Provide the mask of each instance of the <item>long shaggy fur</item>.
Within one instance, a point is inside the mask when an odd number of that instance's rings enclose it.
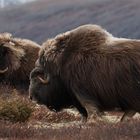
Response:
[[[63,34],[61,34],[52,39],[47,40],[43,45],[43,47],[40,52],[37,67],[40,67],[46,75],[50,74],[50,82],[52,81],[53,77],[57,76],[59,80],[63,83],[65,89],[71,92],[64,94],[70,94],[70,96],[79,101],[82,107],[84,107],[89,115],[93,105],[100,111],[105,111],[116,109],[114,108],[119,108],[125,112],[132,110],[140,113],[140,41],[138,40],[126,39],[113,37],[112,35],[105,30],[99,26],[95,25],[84,25]],[[36,89],[35,83],[31,85],[30,92],[34,95],[33,89]],[[46,94],[50,95],[53,94],[57,96],[57,92],[53,93],[46,90]],[[31,82],[33,81],[34,77],[31,77]],[[57,97],[58,101],[62,97]],[[41,94],[41,88],[38,94]],[[48,100],[52,98],[50,97]]]
[[[0,73],[0,81],[6,83],[10,84],[14,86],[20,85],[18,86],[28,87],[29,85],[29,75],[34,66],[36,60],[38,56],[38,53],[40,49],[40,45],[32,41],[25,39],[15,38],[9,33],[4,33],[0,34],[0,70],[4,70],[7,66],[9,70],[4,73]]]

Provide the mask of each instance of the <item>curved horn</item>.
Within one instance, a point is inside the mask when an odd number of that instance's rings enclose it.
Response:
[[[50,80],[50,78],[51,77],[47,76],[47,79],[43,79],[42,77],[38,76],[37,78],[42,82],[40,83],[47,84],[48,84]]]
[[[7,66],[4,70],[0,70],[0,72],[1,74],[7,72],[8,71],[8,67]]]

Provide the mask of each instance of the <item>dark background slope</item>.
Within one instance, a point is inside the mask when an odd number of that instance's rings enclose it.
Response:
[[[80,25],[90,23],[97,24],[101,25],[114,35],[120,37],[136,38],[140,39],[140,27],[139,29],[140,21],[140,0],[38,0],[35,2],[16,7],[4,9],[5,10],[0,10],[0,32],[12,32],[15,36],[27,38],[31,39],[40,43],[44,42],[48,38],[53,37],[59,33],[69,30]]]

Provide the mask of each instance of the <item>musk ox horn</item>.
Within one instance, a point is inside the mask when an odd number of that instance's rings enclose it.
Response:
[[[47,76],[47,79],[43,79],[42,77],[38,76],[37,78],[42,82],[40,83],[47,84],[48,84],[50,80],[50,78],[51,77]]]
[[[7,66],[4,70],[0,70],[0,74],[2,74],[8,71],[8,67]]]

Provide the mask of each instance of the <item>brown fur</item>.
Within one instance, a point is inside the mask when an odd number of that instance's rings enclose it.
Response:
[[[38,56],[38,53],[40,49],[40,46],[34,42],[29,40],[25,39],[14,38],[11,34],[7,33],[3,33],[1,34],[0,35],[0,52],[1,56],[0,57],[1,61],[0,62],[0,68],[1,70],[6,68],[7,67],[8,67],[8,71],[0,74],[0,78],[1,82],[4,82],[15,86],[20,85],[18,86],[28,87],[29,83],[29,75],[34,66],[36,60]]]
[[[59,81],[60,81],[64,84],[64,88],[71,92],[66,94],[70,94],[71,97],[75,97],[75,99],[79,101],[82,107],[86,109],[89,115],[91,115],[95,106],[99,111],[112,110],[116,108],[119,108],[125,112],[132,110],[136,112],[140,112],[140,40],[135,40],[119,38],[114,37],[102,28],[96,25],[85,25],[77,28],[71,31],[57,36],[53,39],[48,40],[43,44],[43,48],[41,49],[39,58],[36,65],[36,69],[38,68],[42,69],[42,76],[45,72],[45,75],[50,75],[50,82],[53,81],[53,77],[57,76]],[[50,95],[50,99],[46,100],[45,105],[51,99],[51,95],[53,96],[57,95],[57,92],[55,93],[50,92],[50,88],[47,92],[47,87],[50,84],[46,85],[46,92],[39,82],[38,87],[34,81],[34,78],[39,74],[34,71],[31,74],[31,81],[30,92],[33,96],[35,92],[34,89],[39,89],[38,96],[44,92],[44,98],[46,94]],[[58,101],[61,100],[61,96],[59,98]],[[75,107],[77,105],[73,104]]]

